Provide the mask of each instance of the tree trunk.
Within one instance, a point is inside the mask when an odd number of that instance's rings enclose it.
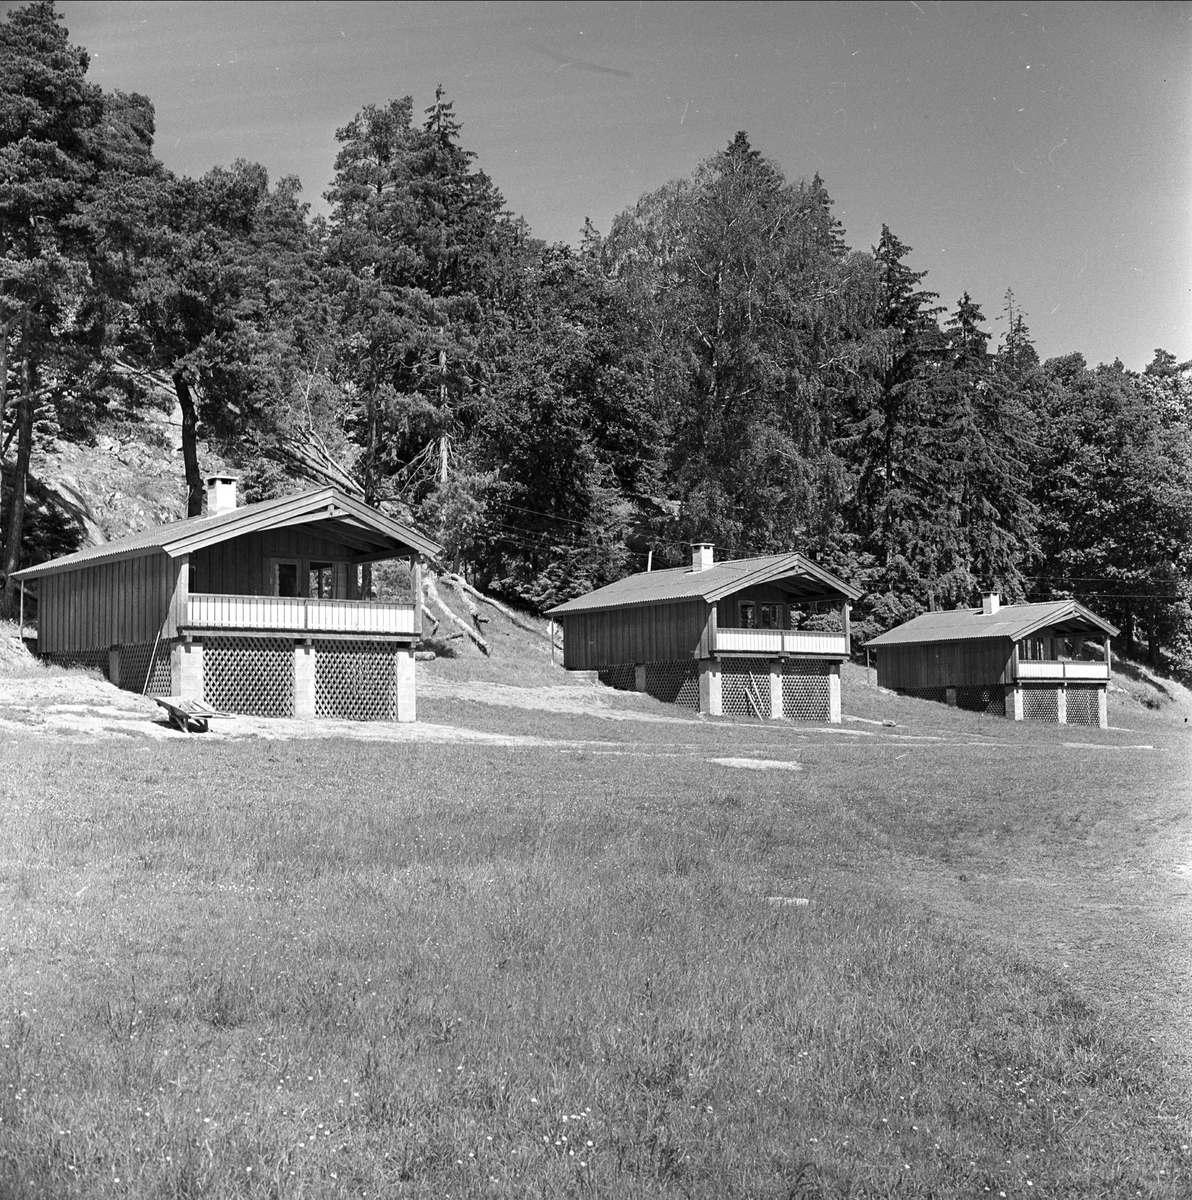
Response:
[[[8,382],[8,322],[0,322],[0,511],[2,511],[3,481],[2,464],[4,456],[5,439],[4,435],[7,412]]]
[[[29,315],[27,306],[23,315],[22,339],[21,392],[17,412],[17,453],[3,563],[4,585],[0,608],[0,614],[10,619],[16,611],[17,582],[12,579],[12,573],[19,568],[29,471],[31,458],[34,417],[33,389],[29,361]]]
[[[198,462],[197,445],[197,413],[189,385],[182,372],[173,373],[173,380],[182,415],[182,445],[187,495],[187,517],[199,516],[202,512],[203,496],[203,483]]]

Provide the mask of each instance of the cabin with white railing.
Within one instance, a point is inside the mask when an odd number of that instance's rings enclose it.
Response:
[[[441,549],[422,534],[332,487],[238,507],[234,478],[221,476],[207,480],[207,512],[15,572],[25,606],[26,588],[36,594],[38,654],[50,661],[93,666],[119,686],[146,694],[200,699],[218,710],[252,715],[413,721],[415,717],[414,645],[421,633],[421,563]],[[364,594],[364,567],[396,559],[394,594],[381,602]]]
[[[796,552],[716,562],[712,544],[694,544],[690,566],[639,573],[557,606],[548,614],[563,627],[565,668],[596,671],[602,683],[625,690],[636,690],[704,713],[840,722],[840,665],[850,653],[850,604],[861,592]]]
[[[1073,599],[1003,606],[997,593],[984,596],[981,608],[924,613],[865,644],[877,653],[877,684],[906,695],[1011,719],[1107,727],[1106,697],[1112,661],[1110,640],[1119,630]]]

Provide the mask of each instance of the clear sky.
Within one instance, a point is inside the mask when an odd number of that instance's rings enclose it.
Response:
[[[1115,359],[1141,370],[1157,345],[1192,360],[1192,3],[653,3],[241,3],[65,1],[59,5],[73,41],[92,53],[91,78],[105,88],[147,93],[157,106],[157,153],[176,172],[195,174],[238,157],[258,160],[276,176],[297,173],[316,212],[332,173],[336,133],[362,106],[410,94],[422,110],[441,81],[464,125],[463,140],[538,237],[574,242],[587,216],[604,232],[617,212],[726,145],[740,129],[792,179],[822,174],[853,248],[869,249],[886,223],[913,252],[909,260],[950,309],[965,289],[980,303],[996,336],[1005,290],[1012,287],[1043,358],[1079,349],[1093,363]]]

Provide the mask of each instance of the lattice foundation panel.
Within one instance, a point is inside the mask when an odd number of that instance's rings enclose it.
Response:
[[[169,643],[148,643],[122,644],[119,648],[119,685],[122,689],[154,696],[168,696],[172,693],[171,650]]]
[[[45,662],[58,666],[80,668],[97,671],[106,678],[108,674],[109,662],[109,652],[106,647],[80,650],[57,652],[49,652],[40,656]]]
[[[204,639],[203,650],[204,700],[217,709],[248,715],[279,717],[292,717],[294,713],[294,649],[291,640],[276,638],[213,637]]]
[[[749,716],[767,718],[771,717],[770,673],[768,660],[720,658],[722,712],[726,715]]]
[[[402,650],[392,643],[362,640],[358,641],[318,641],[314,643],[315,665],[315,716],[365,721],[375,720],[397,721],[397,654]]]
[[[956,706],[964,710],[1002,717],[1006,716],[1005,687],[998,685],[992,686],[980,686],[958,687],[956,691]]]
[[[699,667],[693,659],[646,663],[646,693],[662,701],[699,711]]]
[[[635,689],[636,683],[636,669],[633,663],[627,664],[617,664],[599,669],[597,675],[600,683],[605,686],[619,690],[631,691]]]
[[[1058,723],[1058,686],[1034,686],[1022,688],[1023,720],[1028,721],[1050,723]]]
[[[1069,685],[1066,698],[1066,715],[1068,724],[1096,727],[1100,725],[1099,712],[1099,696],[1100,688],[1091,686]]]
[[[789,719],[827,722],[830,718],[830,685],[831,667],[829,663],[815,660],[796,660],[783,661],[782,691],[783,697],[783,716]]]

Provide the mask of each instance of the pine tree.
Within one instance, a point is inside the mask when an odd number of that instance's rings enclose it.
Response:
[[[16,589],[10,575],[20,564],[36,405],[52,383],[54,355],[69,347],[77,329],[80,298],[88,288],[85,248],[86,234],[75,218],[97,171],[90,134],[103,112],[99,88],[86,82],[87,54],[70,43],[51,2],[41,1],[13,11],[0,26],[0,458],[14,439],[16,448],[3,551],[4,590],[0,608],[11,614]],[[11,419],[9,391],[15,383],[16,412]]]

